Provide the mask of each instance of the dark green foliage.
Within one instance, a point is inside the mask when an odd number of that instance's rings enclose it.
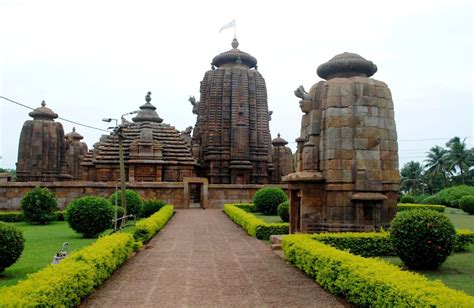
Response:
[[[255,194],[253,198],[253,203],[255,204],[257,211],[267,215],[276,215],[277,211],[278,205],[285,201],[289,200],[288,199],[285,193],[281,188],[273,187],[265,187],[258,190]]]
[[[465,212],[471,215],[474,215],[474,196],[470,195],[466,195],[461,198],[459,202],[460,208]]]
[[[277,210],[278,212],[278,214],[282,220],[282,221],[287,222],[289,222],[289,203],[290,202],[287,201],[283,202],[279,205]]]
[[[440,202],[440,204],[445,205],[450,207],[459,208],[459,202],[462,197],[466,195],[474,195],[474,186],[460,185],[444,189],[439,192],[435,195],[438,199]]]
[[[273,235],[277,235],[288,234],[289,232],[289,228],[288,224],[280,223],[275,223],[273,224],[268,224],[260,225],[256,226],[255,231],[255,235],[257,239],[264,240],[269,240],[270,236]]]
[[[445,215],[437,212],[426,210],[412,210],[398,213],[392,222],[390,233],[394,248],[397,254],[407,267],[413,269],[428,269],[433,270],[438,268],[446,260],[453,250],[456,232],[452,223]]]
[[[238,203],[240,204],[235,204],[233,205],[249,213],[256,213],[257,211],[255,205],[251,203]]]
[[[434,195],[432,196],[427,197],[420,202],[423,204],[427,204],[438,205],[442,205],[440,199],[439,199]]]
[[[111,227],[114,216],[114,208],[107,199],[101,197],[89,196],[79,198],[72,201],[67,208],[66,211],[65,217],[72,229],[81,234],[87,238],[96,237],[102,232]]]
[[[140,217],[142,218],[146,218],[150,216],[162,208],[166,203],[164,201],[156,199],[149,199],[144,201],[142,207],[141,206]]]
[[[369,232],[371,233],[363,232],[352,233],[327,233],[313,234],[311,237],[316,240],[341,250],[345,250],[351,253],[365,257],[384,256],[391,256],[396,255],[388,233],[386,232]]]
[[[0,212],[0,221],[7,222],[21,222],[25,221],[25,218],[22,212],[16,211],[11,211],[9,212]],[[55,211],[56,219],[54,220],[60,221],[64,221],[64,212],[62,211]]]
[[[415,199],[412,195],[406,194],[404,195],[400,198],[400,203],[404,203],[406,204],[411,203],[415,203]]]
[[[0,222],[0,273],[4,271],[8,267],[15,263],[20,256],[24,248],[24,238],[22,232],[16,228],[6,223]]]
[[[56,216],[55,211],[58,210],[57,203],[55,195],[46,188],[37,187],[30,191],[22,198],[21,203],[21,207],[25,221],[32,223],[39,224],[46,224],[52,221],[56,220]]]
[[[132,214],[136,216],[138,216],[143,202],[139,194],[132,190],[127,189],[126,192],[126,196],[127,214]],[[121,191],[117,191],[117,192],[112,194],[109,198],[110,203],[115,206],[115,195],[118,194],[117,197],[117,204],[118,206],[122,206],[121,197]]]

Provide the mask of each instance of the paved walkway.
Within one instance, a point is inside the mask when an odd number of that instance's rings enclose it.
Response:
[[[268,245],[247,235],[241,228],[236,225],[220,210],[191,209],[178,211],[165,228],[140,252],[113,275],[105,284],[83,303],[83,307],[138,307],[142,306],[155,307],[181,307],[185,306],[226,307],[230,306],[265,307],[339,307],[343,306],[335,297],[327,293],[301,272],[287,263],[270,250]]]

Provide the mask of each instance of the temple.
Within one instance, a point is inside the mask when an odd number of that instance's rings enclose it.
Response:
[[[146,103],[141,106],[137,116],[132,119],[133,122],[127,122],[124,118],[121,127],[121,134],[123,141],[126,181],[133,182],[177,182],[182,181],[184,177],[190,177],[195,176],[195,169],[197,164],[191,153],[191,149],[183,138],[178,130],[168,124],[163,123],[163,119],[158,116],[155,106],[151,104],[151,92],[146,97]],[[98,143],[86,154],[82,163],[83,171],[83,179],[89,181],[117,181],[119,177],[119,137],[115,132],[108,135],[103,135]]]
[[[393,102],[389,88],[383,82],[370,78],[377,70],[376,65],[356,54],[343,53],[318,67],[317,74],[326,81],[320,81],[313,85],[308,94],[301,85],[294,94],[301,99],[299,103],[303,114],[301,124],[301,134],[297,141],[296,164],[298,172],[287,175],[284,179],[289,184],[290,196],[290,232],[353,231],[376,230],[382,227],[387,227],[396,212],[397,192],[399,188],[398,155],[397,133],[394,118]]]
[[[68,173],[68,169],[66,159],[66,143],[62,124],[53,120],[59,117],[43,102],[40,106],[28,114],[34,120],[27,120],[23,125],[20,137],[19,143],[17,167],[17,181],[21,182],[32,181],[41,181],[46,182],[66,180],[71,180],[72,176]]]
[[[81,166],[84,156],[88,153],[88,148],[86,143],[82,142],[83,136],[78,133],[73,126],[73,131],[65,135],[66,141],[66,160],[68,168],[68,173],[73,176],[73,180],[82,180],[83,175],[83,171]]]
[[[192,97],[193,111],[198,116],[193,133],[192,146],[195,157],[200,165],[198,175],[208,178],[210,184],[264,184],[271,183],[273,170],[271,140],[269,125],[270,114],[268,110],[267,95],[265,80],[257,69],[257,60],[249,54],[238,49],[239,42],[234,38],[231,49],[214,57],[212,61],[212,69],[206,72],[200,86],[200,101],[196,102]]]

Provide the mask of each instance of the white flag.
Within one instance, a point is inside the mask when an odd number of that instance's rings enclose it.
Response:
[[[223,30],[234,27],[235,29],[235,19],[225,25],[221,27],[221,30],[220,28],[219,33]]]

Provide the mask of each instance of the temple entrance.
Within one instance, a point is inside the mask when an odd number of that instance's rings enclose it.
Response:
[[[301,201],[300,190],[290,190],[290,233],[292,234],[301,232],[301,220],[300,205]]]
[[[183,206],[186,208],[202,208],[204,209],[208,207],[208,181],[206,178],[192,177],[184,177],[183,180],[184,184],[183,199]]]

